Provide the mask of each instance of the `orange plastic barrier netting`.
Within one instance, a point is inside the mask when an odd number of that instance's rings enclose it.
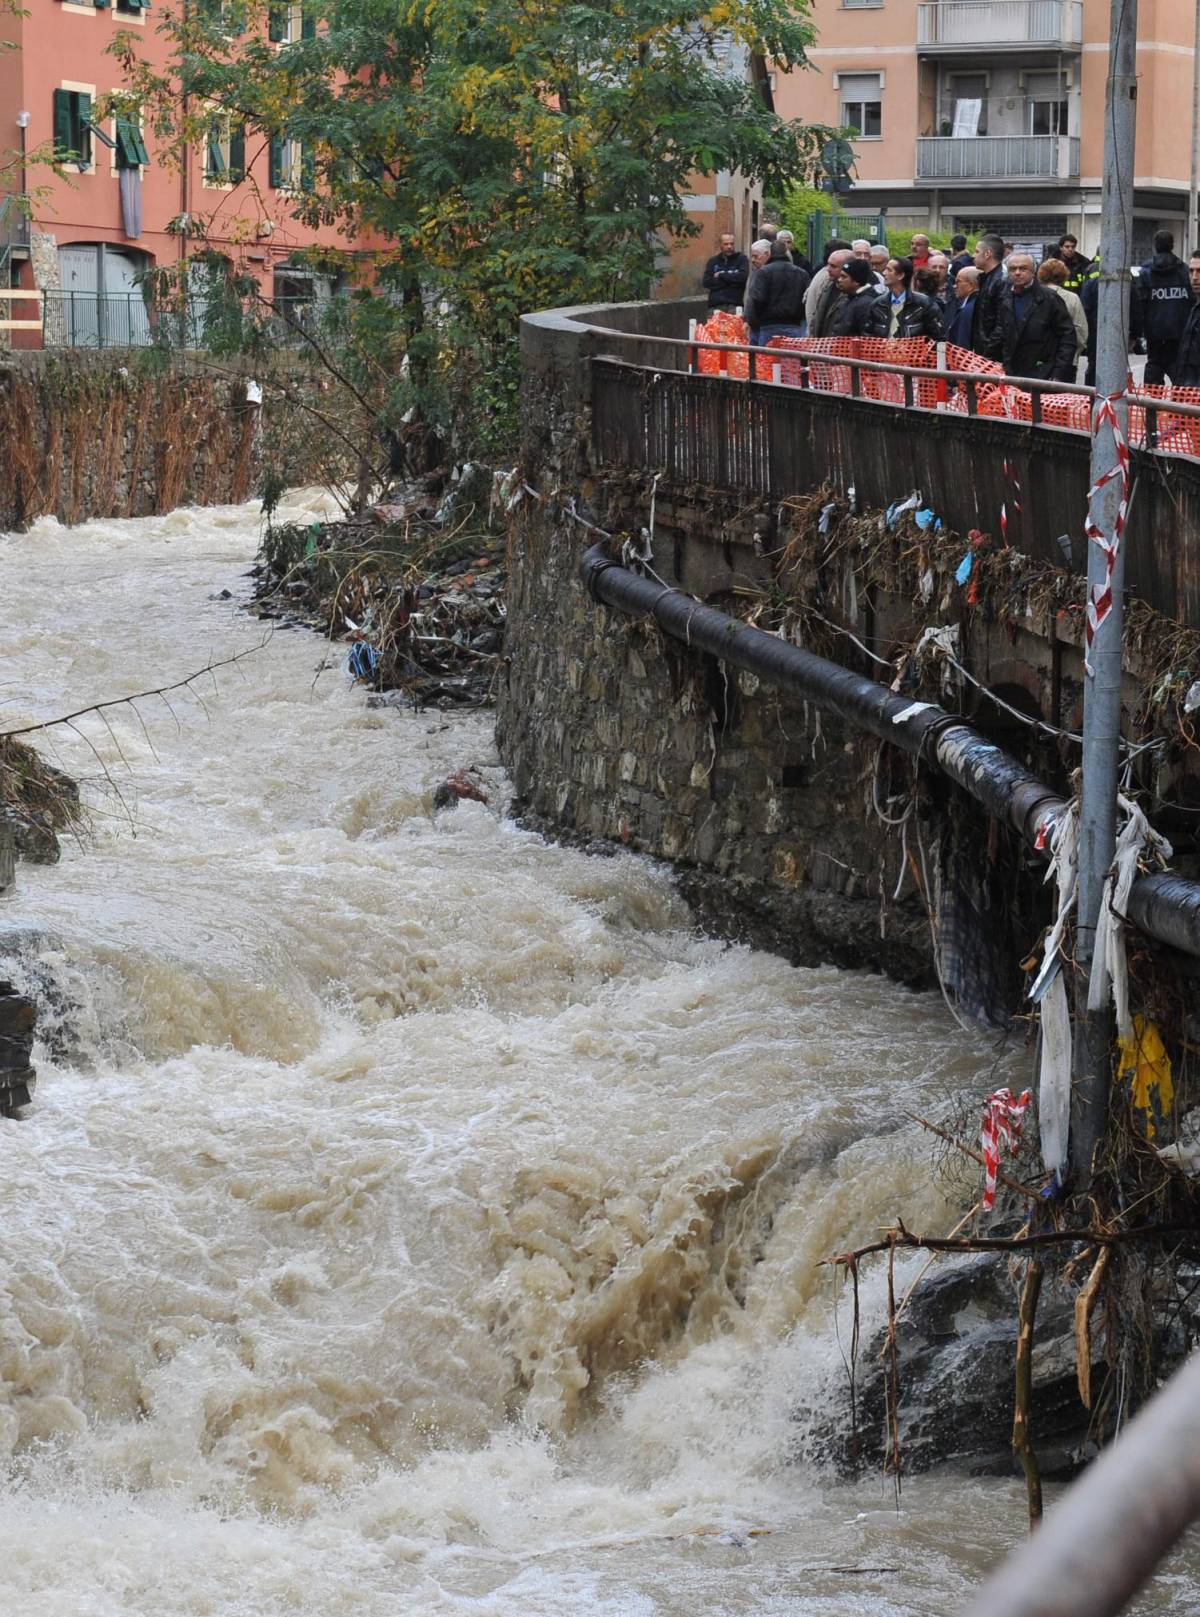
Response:
[[[937,368],[938,346],[927,339],[774,337],[753,360],[753,375],[758,380],[848,395],[854,391],[853,371],[837,359],[874,360],[916,369]],[[980,378],[975,385],[975,410],[980,416],[1026,422],[1033,420],[1033,395],[1018,383],[1006,381],[1003,366],[970,350],[947,343],[944,363],[947,370]],[[695,328],[697,369],[703,374],[747,380],[751,373],[751,356],[702,347],[707,342],[749,346],[749,332],[743,317],[718,310]],[[1088,395],[1065,392],[1041,394],[1040,419],[1048,425],[1085,434],[1091,431],[1092,407]],[[1157,448],[1200,458],[1200,419],[1158,410],[1154,412]],[[967,412],[967,390],[941,378],[911,378],[912,400],[918,408]],[[861,396],[903,407],[906,402],[904,375],[859,368],[857,385]],[[1135,396],[1168,404],[1173,400],[1200,407],[1200,387],[1142,384]],[[1128,436],[1131,447],[1144,447],[1147,439],[1146,408],[1130,403]]]

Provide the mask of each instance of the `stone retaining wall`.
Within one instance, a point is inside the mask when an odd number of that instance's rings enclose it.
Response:
[[[685,891],[716,929],[776,950],[799,962],[875,967],[916,986],[935,982],[929,911],[971,943],[954,985],[964,1004],[1002,1021],[1020,998],[1018,961],[1038,932],[1043,878],[1005,828],[987,824],[959,790],[923,770],[915,816],[904,829],[884,823],[919,787],[911,765],[894,750],[665,636],[656,626],[617,615],[588,598],[579,579],[579,560],[597,536],[565,514],[570,500],[580,501],[595,524],[642,547],[650,514],[650,480],[592,465],[588,357],[604,351],[604,340],[563,313],[527,322],[524,333],[525,476],[544,498],[525,500],[511,515],[506,673],[499,692],[498,742],[527,820],[573,837],[606,839],[675,862]],[[768,551],[778,546],[777,513],[766,499],[659,481],[654,488],[653,566],[658,577],[727,612],[745,616],[751,595],[767,602],[778,583]],[[985,681],[1015,693],[1028,710],[1069,717],[1078,685],[1075,650],[976,616],[962,652]],[[825,608],[880,645],[910,645],[938,610],[875,586],[847,612],[841,600]],[[578,312],[593,322],[652,335],[662,306]],[[996,727],[997,710],[977,705],[971,719],[1012,750],[1023,751],[1029,731]],[[844,639],[828,655],[872,671]],[[1045,750],[1029,764],[1051,779],[1059,761]],[[838,586],[824,576],[813,581],[816,594]]]

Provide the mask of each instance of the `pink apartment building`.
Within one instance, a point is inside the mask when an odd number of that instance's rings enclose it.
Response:
[[[128,120],[100,117],[96,106],[104,94],[123,88],[119,66],[107,50],[117,29],[137,29],[149,59],[165,63],[168,47],[154,27],[162,9],[180,1],[121,0],[23,0],[24,15],[0,15],[0,40],[17,48],[0,52],[0,287],[36,288],[44,293],[46,345],[117,346],[151,341],[150,315],[137,276],[149,268],[175,264],[202,245],[213,248],[256,276],[266,296],[318,301],[333,288],[292,258],[307,247],[347,245],[334,228],[313,231],[292,218],[295,196],[309,181],[305,154],[294,141],[267,141],[216,119],[182,172],[160,161],[152,134]],[[50,143],[75,155],[61,179],[42,166],[23,169],[15,155]],[[297,1],[277,8],[272,34],[281,50],[303,34],[302,7]],[[0,298],[0,319],[37,317],[36,303]],[[5,200],[4,192],[33,194],[32,219]],[[13,346],[41,346],[41,331],[12,331]]]
[[[886,210],[892,225],[974,233],[993,228],[1010,241],[1039,245],[1072,230],[1090,252],[1098,243],[1109,0],[812,0],[819,41],[809,54],[813,70],[778,76],[775,100],[782,115],[856,128],[857,181],[847,206],[862,211]],[[1138,59],[1139,81],[1134,233],[1135,261],[1148,258],[1155,229],[1172,228],[1183,250],[1190,168],[1195,19],[1192,0],[1140,0]]]

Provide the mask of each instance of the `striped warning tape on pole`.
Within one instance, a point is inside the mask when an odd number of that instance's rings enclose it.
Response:
[[[1130,488],[1130,454],[1114,406],[1123,396],[1115,393],[1097,401],[1093,418],[1093,438],[1097,437],[1105,424],[1111,428],[1118,462],[1098,478],[1087,494],[1089,512],[1085,530],[1088,540],[1097,543],[1105,555],[1105,581],[1103,586],[1090,586],[1087,600],[1085,669],[1089,677],[1095,674],[1089,657],[1095,636],[1111,612],[1113,604],[1112,580],[1127,518]],[[1111,540],[1107,539],[1102,530],[1091,518],[1091,502],[1106,485],[1117,478],[1121,479],[1121,495]]]

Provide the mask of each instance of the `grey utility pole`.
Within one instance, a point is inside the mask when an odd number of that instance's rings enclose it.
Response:
[[[1200,183],[1200,0],[1196,0],[1194,28],[1191,151],[1190,179],[1187,220],[1187,236],[1183,245],[1185,258],[1200,247],[1200,219],[1198,215],[1198,187]]]
[[[1094,674],[1085,678],[1082,783],[1079,832],[1073,1091],[1070,1161],[1073,1187],[1079,1193],[1090,1185],[1095,1152],[1106,1130],[1111,1076],[1112,1010],[1088,1012],[1088,986],[1104,879],[1114,857],[1121,717],[1124,541],[1110,578],[1105,554],[1096,542],[1088,542],[1089,601],[1111,588],[1112,608],[1097,630],[1089,655]],[[1098,400],[1111,397],[1122,434],[1127,435],[1128,408],[1122,398],[1128,384],[1129,265],[1131,261],[1136,108],[1136,52],[1137,0],[1110,0],[1109,68],[1106,95],[1096,379]],[[1109,540],[1114,534],[1123,495],[1120,477],[1110,479],[1091,499],[1090,522]],[[1118,463],[1117,441],[1107,422],[1093,434],[1090,482],[1096,486]]]

